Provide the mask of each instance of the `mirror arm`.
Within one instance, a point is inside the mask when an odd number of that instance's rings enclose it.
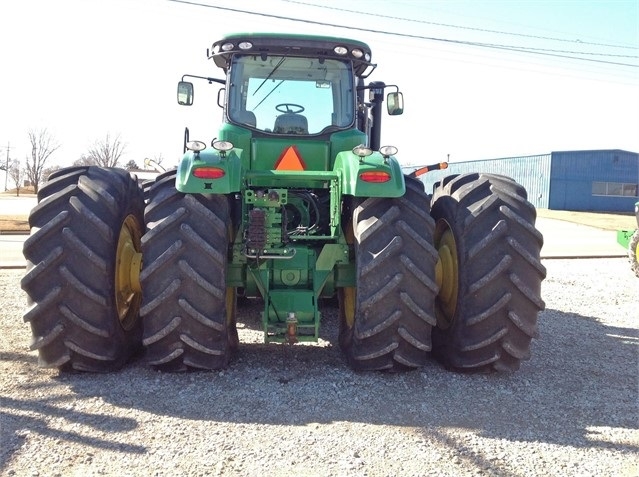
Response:
[[[185,78],[194,78],[206,80],[210,84],[214,82],[224,85],[226,84],[226,80],[224,79],[213,78],[186,74],[182,76],[182,80],[183,82]]]
[[[356,89],[357,91],[361,91],[370,89],[375,88],[375,89],[379,89],[379,85],[377,86],[371,86],[370,84],[368,85],[357,86]],[[399,87],[396,85],[391,85],[385,84],[383,89],[387,88],[392,87],[390,88],[395,88],[395,92],[399,92]]]

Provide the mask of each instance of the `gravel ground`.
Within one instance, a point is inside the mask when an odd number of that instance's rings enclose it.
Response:
[[[0,476],[134,475],[349,476],[639,476],[638,376],[639,284],[624,259],[545,260],[549,275],[542,288],[547,308],[540,316],[540,339],[535,342],[532,359],[513,375],[463,375],[447,372],[434,362],[419,371],[402,374],[354,373],[346,366],[336,344],[336,309],[324,310],[323,340],[317,345],[280,346],[260,344],[259,305],[245,311],[241,331],[242,350],[226,371],[213,373],[161,374],[134,362],[119,372],[105,375],[65,374],[37,368],[36,354],[29,351],[30,330],[21,317],[26,299],[19,288],[21,270],[0,270],[1,329],[0,338]]]

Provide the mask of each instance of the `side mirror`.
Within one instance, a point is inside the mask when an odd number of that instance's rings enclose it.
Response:
[[[401,115],[404,109],[403,98],[403,94],[400,92],[392,92],[387,95],[387,108],[388,114],[392,116],[397,115]]]
[[[194,91],[193,84],[189,82],[180,81],[178,84],[177,94],[177,98],[178,104],[183,105],[189,106],[193,104]]]

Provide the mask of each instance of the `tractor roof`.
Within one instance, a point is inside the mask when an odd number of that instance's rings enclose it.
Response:
[[[235,54],[245,54],[330,58],[353,61],[355,75],[364,77],[369,75],[377,65],[371,63],[371,48],[365,43],[354,40],[335,37],[294,34],[268,33],[238,33],[226,36],[213,44],[211,49],[207,53],[209,58],[213,59],[216,65],[226,72],[230,64],[231,57]]]

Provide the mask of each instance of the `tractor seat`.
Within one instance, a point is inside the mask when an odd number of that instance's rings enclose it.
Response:
[[[255,114],[251,111],[243,110],[239,110],[232,115],[232,119],[240,123],[245,124],[251,127],[256,127],[256,118]]]
[[[280,134],[287,134],[308,135],[308,122],[306,117],[300,114],[292,113],[285,113],[276,117],[273,133]]]

